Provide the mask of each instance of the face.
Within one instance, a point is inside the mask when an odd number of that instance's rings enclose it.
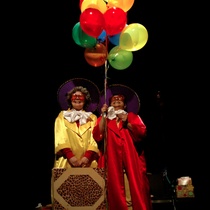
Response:
[[[114,107],[115,110],[119,110],[120,109],[124,110],[125,108],[124,100],[124,96],[120,95],[113,95],[111,99],[111,104],[110,105]]]
[[[78,91],[76,91],[73,95],[72,93],[71,101],[73,109],[77,110],[78,111],[83,109],[85,102],[85,96],[82,92]]]

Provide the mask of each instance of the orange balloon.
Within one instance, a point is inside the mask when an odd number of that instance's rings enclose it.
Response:
[[[107,50],[104,44],[100,43],[98,44],[96,44],[96,46],[92,48],[86,48],[84,54],[84,56],[88,64],[92,65],[90,66],[98,67],[104,65],[107,58]]]
[[[98,9],[101,13],[104,13],[107,9],[106,3],[102,0],[83,0],[83,1],[80,8],[82,13],[85,9],[90,8]]]
[[[116,7],[120,8],[126,12],[133,6],[134,2],[134,0],[109,0],[107,6],[107,8]]]

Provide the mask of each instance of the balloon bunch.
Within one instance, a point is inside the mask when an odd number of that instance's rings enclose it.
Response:
[[[84,56],[88,64],[92,66],[97,67],[104,65],[107,60],[111,66],[115,69],[119,70],[123,70],[129,67],[133,60],[133,51],[137,51],[144,47],[147,42],[148,38],[148,33],[146,28],[141,24],[137,23],[127,24],[127,11],[134,5],[134,0],[80,0],[79,5],[81,12],[79,20],[74,26],[72,30],[72,37],[75,43],[81,47],[85,48]],[[111,42],[114,47],[108,52],[107,42]]]

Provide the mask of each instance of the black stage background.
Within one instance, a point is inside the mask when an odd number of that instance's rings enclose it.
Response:
[[[133,52],[133,61],[130,67],[124,70],[115,70],[111,66],[108,70],[109,84],[124,84],[135,90],[139,95],[141,102],[141,108],[139,113],[147,126],[148,130],[148,135],[145,142],[145,149],[148,165],[148,171],[152,173],[161,173],[166,167],[170,180],[175,182],[178,177],[185,176],[191,176],[195,189],[195,196],[200,199],[198,210],[203,210],[203,204],[206,199],[207,174],[206,169],[206,138],[203,133],[204,122],[200,120],[202,115],[201,105],[205,88],[198,75],[202,68],[202,64],[197,60],[200,52],[196,44],[197,28],[194,24],[194,13],[190,13],[189,5],[185,8],[176,2],[140,1],[136,0],[128,13],[128,23],[139,23],[145,26],[148,31],[149,37],[147,44],[141,50]],[[27,194],[34,207],[40,202],[44,205],[50,203],[50,181],[54,158],[54,141],[53,137],[54,121],[60,109],[57,99],[57,90],[61,84],[67,80],[77,77],[87,78],[97,84],[101,91],[104,86],[104,67],[91,67],[84,59],[84,49],[74,43],[71,32],[73,27],[79,20],[80,11],[78,0],[64,1],[32,5],[28,10],[29,15],[33,17],[25,25],[27,33],[25,34],[26,44],[24,56],[22,60],[24,64],[20,69],[25,69],[24,76],[20,81],[21,92],[28,92],[26,97],[25,93],[18,97],[24,101],[23,107],[27,114],[26,124],[22,130],[26,139],[26,146],[30,149],[24,149],[24,158],[31,160],[28,173],[23,178],[30,178]],[[156,97],[159,90],[161,95],[160,100]],[[17,72],[20,78],[22,75]]]

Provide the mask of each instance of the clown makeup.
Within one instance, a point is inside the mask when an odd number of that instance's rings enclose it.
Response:
[[[124,110],[126,106],[125,105],[125,97],[122,95],[113,95],[110,99],[110,105],[114,107],[115,110],[119,110],[120,109]]]
[[[123,95],[114,95],[113,97],[112,95],[110,102],[117,101],[123,101],[123,103],[125,99]]]
[[[72,101],[76,100],[85,101],[85,98],[84,94],[80,93],[76,92],[78,93],[74,93],[71,98],[71,102]]]

